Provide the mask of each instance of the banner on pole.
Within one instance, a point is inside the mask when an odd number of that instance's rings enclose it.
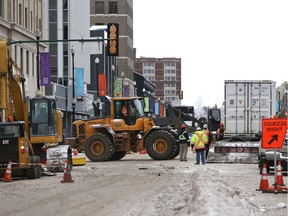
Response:
[[[76,78],[75,85],[75,96],[78,97],[82,97],[84,94],[84,68],[75,68],[75,80]]]
[[[42,86],[46,86],[51,85],[51,57],[49,52],[44,52],[40,53],[40,85]]]

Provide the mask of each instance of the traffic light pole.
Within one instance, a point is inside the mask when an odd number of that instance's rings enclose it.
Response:
[[[23,40],[18,41],[14,41],[6,44],[9,45],[7,46],[15,44],[30,43],[35,43],[39,42],[39,43],[41,42],[46,43],[53,42],[51,43],[60,42],[83,42],[81,43],[86,42],[102,42],[108,40],[106,41],[115,40],[114,38],[106,38],[108,39],[99,38],[93,39],[90,38],[86,39],[83,38],[79,39],[71,39],[55,40],[36,40],[38,41],[33,40],[29,40],[21,41]]]

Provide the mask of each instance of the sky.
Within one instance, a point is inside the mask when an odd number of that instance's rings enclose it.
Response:
[[[204,106],[222,106],[224,99],[224,80],[272,80],[276,82],[276,87],[288,80],[288,0],[133,0],[133,38],[136,51],[136,57],[154,57],[158,58],[171,57],[181,58],[182,84],[184,95],[181,105]]]

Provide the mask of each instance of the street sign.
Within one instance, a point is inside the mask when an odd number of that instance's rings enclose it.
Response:
[[[267,148],[271,149],[276,148],[274,149],[282,148],[282,147],[287,130],[287,119],[281,118],[268,118],[270,119],[265,118],[263,119],[262,120],[262,148],[267,149]]]

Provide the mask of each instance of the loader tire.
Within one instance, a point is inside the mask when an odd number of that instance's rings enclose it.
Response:
[[[180,151],[180,147],[179,143],[178,143],[174,145],[174,150],[172,154],[169,158],[169,159],[173,159],[179,155]]]
[[[88,138],[85,144],[85,153],[86,155],[91,161],[96,162],[101,161],[105,161],[109,160],[113,157],[114,153],[114,147],[112,142],[106,135],[102,134],[96,134]]]
[[[114,160],[120,160],[124,157],[126,156],[127,152],[128,151],[115,151],[114,154],[110,160],[112,161],[112,160],[116,161]]]
[[[175,151],[175,145],[177,141],[176,140],[174,136],[168,131],[163,130],[159,130],[151,133],[147,138],[145,142],[146,149],[149,156],[154,159],[157,160],[166,160],[170,159],[176,154]]]

